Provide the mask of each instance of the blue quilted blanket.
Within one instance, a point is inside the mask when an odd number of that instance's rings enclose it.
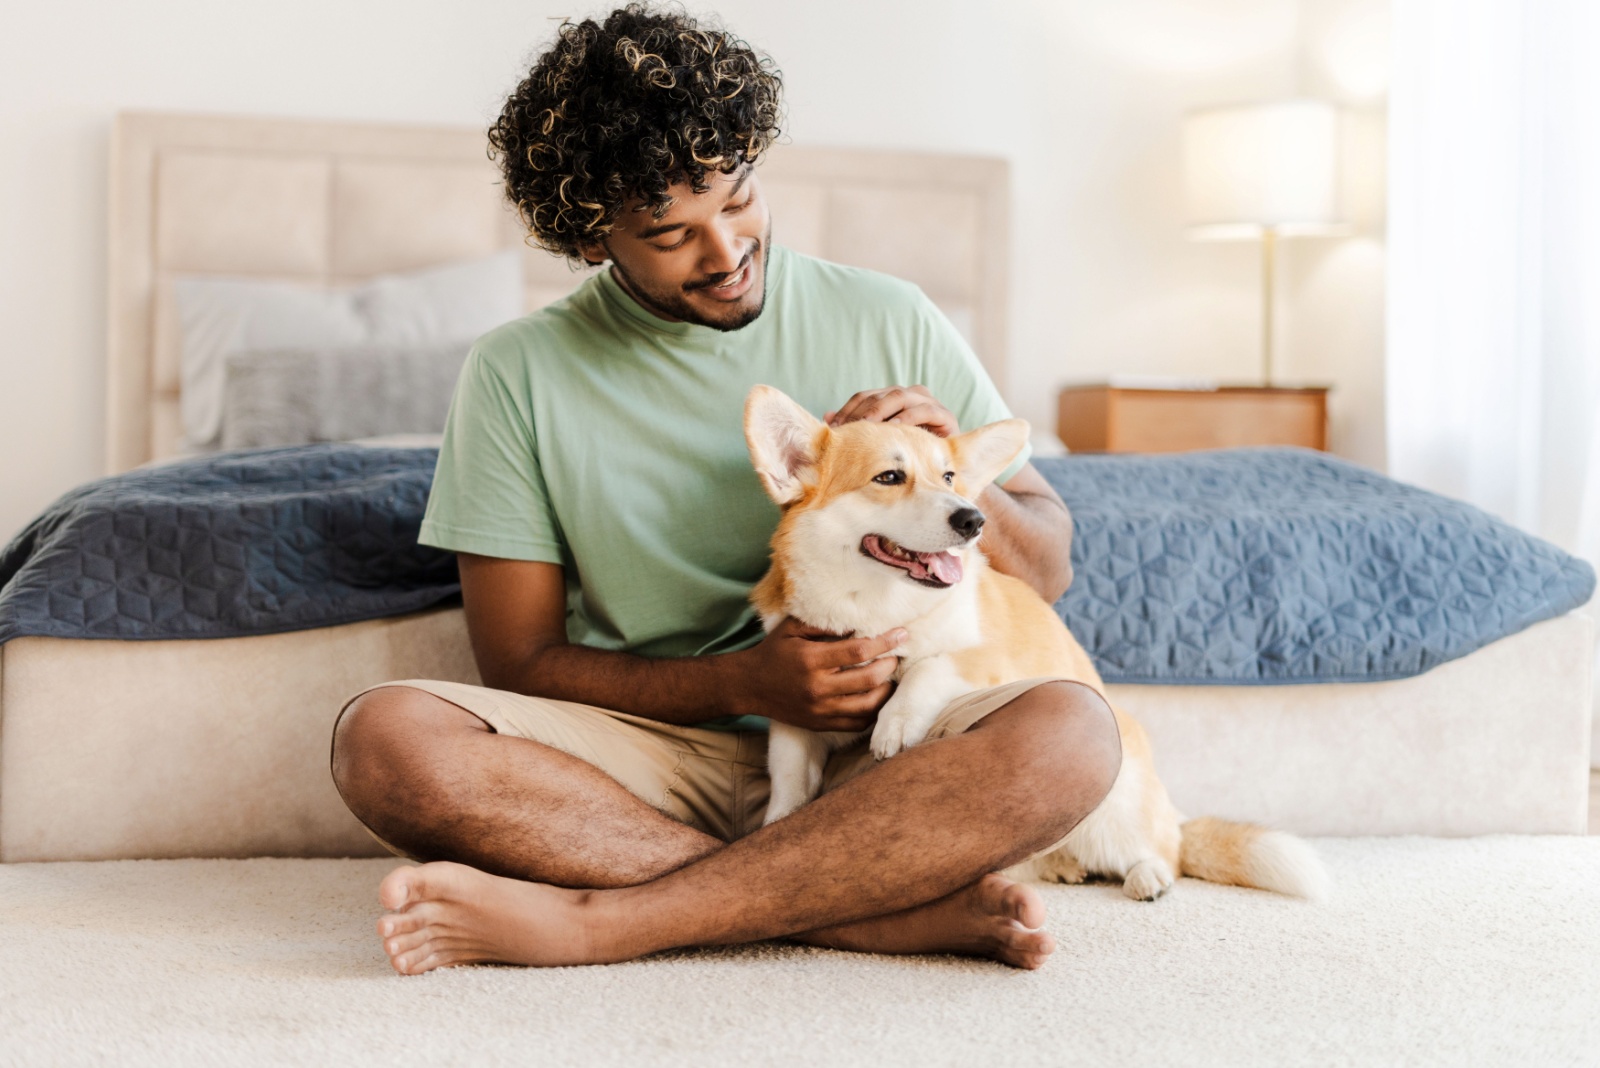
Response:
[[[1267,449],[1146,457],[1041,457],[1034,464],[1072,507],[1076,522],[1074,585],[1056,606],[1110,681],[1228,683],[1367,681],[1412,675],[1587,601],[1595,583],[1589,566],[1474,509],[1313,452]],[[449,600],[460,592],[452,555],[415,544],[436,457],[434,450],[325,445],[252,451],[146,469],[90,483],[59,500],[0,553],[0,643],[21,635],[132,639],[197,638],[263,634],[400,614]]]
[[[1300,683],[1380,680],[1411,676],[1587,602],[1596,581],[1590,565],[1471,506],[1412,487],[1320,453],[1290,448],[1260,448],[1155,456],[1081,456],[1039,460],[1034,464],[1071,507],[1075,520],[1074,583],[1056,607],[1108,681],[1160,683]]]
[[[335,445],[255,450],[146,468],[89,483],[62,497],[0,552],[0,643],[22,635],[127,639],[205,638],[264,634],[344,623],[415,611],[450,598],[460,590],[453,554],[418,545],[416,540],[435,465],[436,450],[367,448]]]

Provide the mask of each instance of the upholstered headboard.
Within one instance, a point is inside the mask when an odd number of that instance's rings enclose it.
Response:
[[[250,277],[339,287],[381,274],[479,256],[522,244],[523,232],[503,197],[482,129],[128,112],[115,121],[111,152],[107,463],[113,473],[174,453],[179,440],[180,338],[171,295],[172,279],[192,275]],[[774,240],[796,250],[890,273],[919,284],[967,336],[997,384],[1005,389],[1005,294],[1009,220],[1007,163],[994,158],[786,146],[774,148],[760,170],[774,218]],[[525,249],[526,298],[530,310],[563,296],[584,277],[541,249]]]

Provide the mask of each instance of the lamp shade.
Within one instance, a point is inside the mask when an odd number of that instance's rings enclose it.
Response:
[[[1189,114],[1184,125],[1184,155],[1187,213],[1191,236],[1198,238],[1256,238],[1269,229],[1284,235],[1345,233],[1349,227],[1339,219],[1337,188],[1338,111],[1330,104],[1319,100],[1294,99],[1282,101],[1209,109]]]

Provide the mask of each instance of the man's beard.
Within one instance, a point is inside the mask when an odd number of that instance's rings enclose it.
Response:
[[[646,308],[660,315],[726,332],[736,331],[756,320],[764,309],[769,261],[771,224],[752,250],[733,271],[711,276],[670,293],[646,288],[613,257],[610,263],[619,276],[627,293]],[[758,255],[761,268],[760,289],[756,303],[752,306],[731,305],[729,318],[710,319],[690,304],[683,293],[712,287],[735,275]]]

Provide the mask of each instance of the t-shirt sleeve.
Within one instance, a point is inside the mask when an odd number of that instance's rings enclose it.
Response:
[[[924,361],[923,382],[937,400],[954,414],[962,432],[1013,417],[977,356],[948,318],[931,300],[919,292],[917,304],[919,349]],[[1033,448],[1030,442],[995,479],[996,484],[1004,484],[1028,462]]]
[[[500,558],[559,563],[563,560],[563,539],[540,464],[536,433],[527,398],[520,399],[476,345],[465,363],[450,406],[434,478],[418,541],[424,545]]]

